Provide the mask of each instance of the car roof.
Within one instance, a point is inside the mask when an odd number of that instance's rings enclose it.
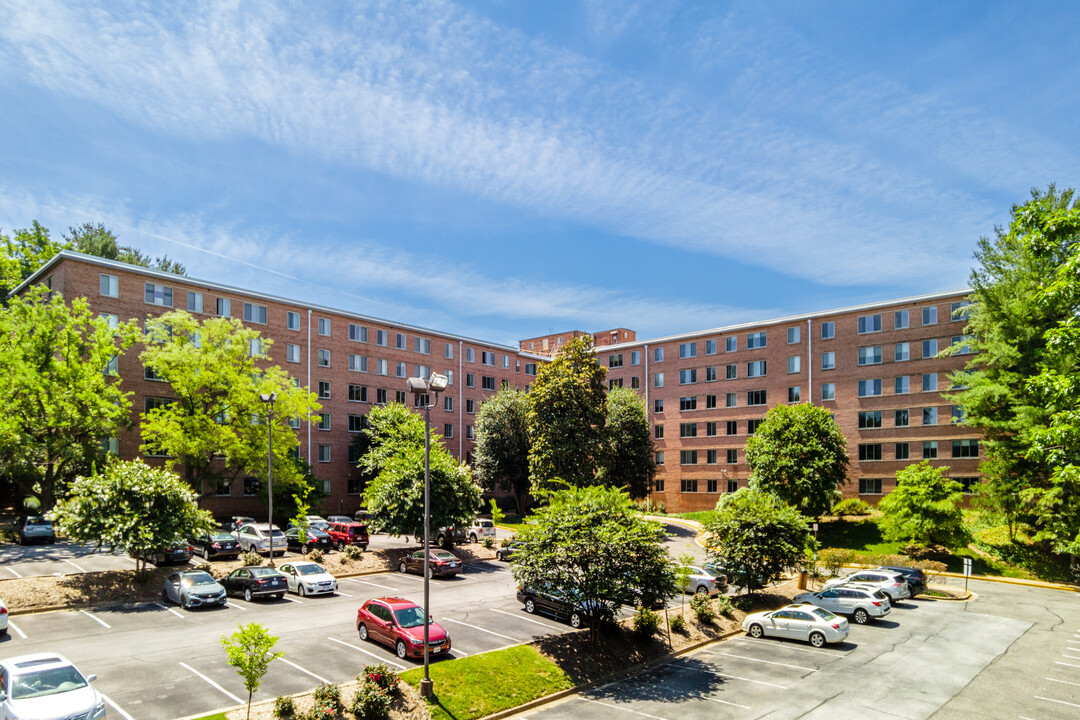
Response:
[[[0,662],[4,666],[8,668],[13,674],[20,674],[32,672],[45,668],[63,667],[72,665],[72,663],[64,657],[56,653],[42,652],[8,658]]]
[[[290,563],[293,567],[308,566],[315,566],[319,568],[322,572],[328,572],[325,568],[317,563],[310,561],[296,561],[291,563]]]
[[[412,601],[398,597],[381,597],[370,599],[368,602],[376,601],[388,606],[392,609],[397,609],[418,606],[418,604]]]

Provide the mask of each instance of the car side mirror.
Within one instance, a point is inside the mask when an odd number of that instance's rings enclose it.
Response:
[[[86,677],[86,681],[89,683],[94,681],[98,678],[96,674],[92,674]]]
[[[0,689],[0,703],[4,703],[5,702],[7,698],[6,691],[2,689]]]

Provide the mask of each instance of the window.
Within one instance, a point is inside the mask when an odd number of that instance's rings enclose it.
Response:
[[[367,387],[365,386],[350,384],[348,387],[348,400],[351,402],[368,402]]]
[[[680,385],[690,384],[694,384],[697,382],[696,369],[684,369],[680,371]]]
[[[726,493],[734,493],[738,491],[738,480],[734,479],[728,479],[726,486]]]
[[[465,435],[466,439],[474,439],[475,435],[474,430],[474,426],[470,425],[465,425]]]
[[[449,359],[453,359],[454,355],[454,347],[452,343],[444,343],[444,358]]]
[[[326,431],[331,430],[331,414],[327,412],[322,412],[318,414],[317,430]]]
[[[697,346],[696,342],[692,342],[688,343],[684,343],[680,344],[680,358],[691,358],[697,356]]]
[[[864,316],[859,317],[857,321],[857,330],[858,334],[863,334],[877,332],[881,332],[881,314]]]
[[[689,411],[697,409],[697,400],[696,396],[692,396],[688,397],[680,397],[680,411]]]
[[[609,390],[618,387],[623,387],[623,378],[614,378],[609,380]]]
[[[100,274],[100,284],[99,289],[100,295],[114,298],[118,297],[118,277],[113,275],[105,274]]]
[[[706,409],[715,409],[717,406],[717,395],[705,395],[705,405]]]
[[[301,317],[299,313],[291,311],[286,312],[286,329],[299,331],[300,327]]]
[[[910,391],[910,376],[896,376],[894,383],[894,393],[898,395],[903,394],[908,394]]]
[[[471,399],[466,399],[465,412],[468,414],[475,414],[475,401]]]
[[[382,388],[376,389],[376,404],[383,405],[387,405],[387,390]]]
[[[709,478],[711,479],[707,479],[707,493],[718,493],[718,480],[714,478]],[[716,450],[710,451],[712,454],[712,461],[715,465],[716,459]]]
[[[905,442],[899,442],[895,444],[895,460],[906,460],[910,458],[910,450],[909,443]]]
[[[473,348],[466,348],[465,351],[466,355],[465,360],[470,363],[475,362],[475,352]]]
[[[715,382],[717,378],[717,369],[715,366],[705,367],[705,378],[706,382]]]
[[[882,411],[862,411],[858,413],[858,427],[861,429],[876,429],[882,427]]]
[[[145,303],[168,307],[173,307],[172,288],[148,282],[145,285]]]
[[[980,481],[978,477],[956,477],[952,479],[961,484],[963,493],[966,494],[971,494],[975,492],[978,485],[979,485]]]
[[[908,409],[898,409],[894,411],[894,427],[909,427],[910,414]]]
[[[901,362],[910,360],[910,343],[897,343],[894,347],[894,362]]]
[[[792,403],[791,404],[800,402],[801,394],[801,386],[792,386],[788,388],[788,403]]]
[[[414,352],[422,354],[431,354],[431,343],[430,339],[420,338],[414,338]]]
[[[388,360],[381,358],[376,358],[376,374],[384,376],[388,374]]]
[[[868,347],[860,347],[858,350],[858,365],[861,366],[873,364],[880,364],[882,361],[882,351],[881,346],[872,346]]]
[[[937,309],[936,305],[931,307],[926,307],[922,308],[922,326],[937,325]]]
[[[226,318],[231,317],[231,300],[227,298],[216,298],[216,316]]]
[[[979,456],[979,441],[975,439],[952,440],[952,458],[975,458]]]
[[[243,479],[243,496],[252,496],[256,495],[261,484],[257,478],[248,476]]]
[[[482,384],[482,390],[496,391],[496,381],[495,377],[491,376],[481,376]]]
[[[631,376],[631,387],[635,389],[640,388],[640,376]]]
[[[706,450],[706,464],[717,464],[718,451],[714,449]],[[715,492],[715,490],[712,491]]]
[[[447,394],[444,398],[444,411],[449,412],[453,412],[453,402],[454,398]]]
[[[203,297],[202,293],[189,291],[187,293],[187,310],[191,312],[203,313]]]
[[[401,378],[407,378],[407,363],[401,361],[395,362],[395,373],[396,377]]]
[[[726,435],[732,436],[738,434],[738,424],[736,420],[730,420],[726,422]]]
[[[454,426],[450,423],[446,423],[444,426],[444,430],[443,434],[444,438],[451,439],[454,437]]]
[[[376,330],[376,344],[380,346],[387,346],[388,342],[388,333],[383,330]]]
[[[368,372],[368,360],[367,356],[355,354],[348,354],[348,370],[356,372]]]
[[[112,330],[117,329],[119,325],[119,315],[108,313],[101,313],[99,317],[106,322],[107,327]]]
[[[664,387],[664,373],[654,373],[654,387],[659,388]]]
[[[879,379],[870,379],[866,380],[858,380],[858,397],[867,397],[880,396],[882,393],[882,381]]]
[[[330,367],[330,350],[326,349],[317,349],[317,363],[319,367]]]
[[[608,362],[608,368],[617,368],[623,366],[623,358],[622,354],[615,354],[609,355]]]
[[[936,338],[922,341],[922,358],[926,359],[934,357],[938,351],[938,344]]]
[[[717,434],[717,422],[713,421],[711,422],[706,422],[706,437],[715,437]]]
[[[882,494],[882,482],[880,478],[859,478],[859,494],[863,494],[878,495]]]
[[[821,323],[821,339],[833,339],[835,336],[835,321],[826,321]]]
[[[249,322],[261,324],[267,324],[268,313],[267,306],[250,303],[243,303],[243,318],[245,322]],[[320,330],[324,321],[320,319]],[[320,333],[321,334],[329,334],[327,333]]]
[[[697,423],[680,423],[680,438],[697,437]]]
[[[405,334],[401,333],[396,333],[396,349],[402,350],[406,350],[406,343],[407,339]]]
[[[909,328],[909,311],[904,310],[894,312],[894,329],[898,330]]]
[[[923,415],[923,420],[922,424],[925,426],[932,426],[938,424],[938,412],[936,407],[927,407],[922,409]]]
[[[957,405],[953,405],[951,413],[951,420],[953,424],[959,424],[963,423],[965,416],[965,411],[961,406]]]
[[[114,376],[119,374],[119,370],[118,355],[112,355],[109,359],[103,371],[103,374],[109,376]],[[149,368],[147,368],[148,372]]]
[[[664,465],[665,455],[664,451],[656,451],[654,455],[654,463],[659,466],[660,465]],[[656,489],[660,489],[659,487]]]
[[[406,404],[406,392],[403,390],[395,391],[395,401],[399,404]]]
[[[727,364],[726,367],[726,379],[729,380],[737,379],[737,364]]]
[[[318,381],[318,399],[331,399],[331,383],[328,381]]]
[[[800,342],[800,329],[797,325],[796,327],[787,328],[787,340],[788,344],[795,344]]]
[[[747,406],[756,406],[765,405],[767,401],[766,396],[766,390],[760,390],[747,391]]]
[[[681,478],[681,492],[688,493],[696,493],[698,490],[698,482],[696,478],[693,479],[689,478]],[[685,464],[696,464],[696,451],[695,454],[694,463],[682,463]]]
[[[475,388],[475,375],[472,373],[466,373],[466,387],[471,388]]]
[[[725,407],[729,408],[733,408],[737,406],[737,393],[727,393],[725,401]]]
[[[792,356],[787,358],[787,373],[792,374],[800,372],[801,366],[801,356]]]
[[[821,366],[823,370],[835,369],[835,352],[823,352],[821,356]]]
[[[767,346],[767,339],[766,332],[760,332],[756,333],[751,333],[747,334],[747,349],[764,348]]]
[[[968,320],[970,311],[970,305],[969,301],[963,301],[959,302],[951,303],[951,311],[950,313],[951,321],[956,322],[965,322]]]
[[[253,338],[249,340],[249,356],[257,356],[263,353],[263,344],[260,338]]]
[[[835,383],[822,383],[822,389],[821,398],[824,402],[824,400],[835,400]]]
[[[485,365],[492,366],[496,366],[496,358],[495,353],[486,351],[481,351],[481,363]]]
[[[300,346],[296,344],[286,344],[286,361],[292,363],[301,363],[300,354]]]
[[[418,377],[427,380],[431,377],[431,370],[430,366],[420,365],[416,365],[414,377]]]
[[[357,433],[362,431],[367,425],[366,416],[362,415],[356,415],[350,414],[348,417],[348,431],[351,433]]]
[[[922,388],[924,392],[935,391],[938,389],[938,378],[937,373],[927,373],[922,375]]]
[[[882,457],[882,446],[879,442],[872,444],[860,444],[858,447],[858,457],[859,461],[879,461]]]
[[[663,399],[654,399],[654,413],[660,413],[664,412],[664,403]]]
[[[923,447],[922,455],[923,459],[936,459],[938,455],[938,441],[926,441],[922,443]]]
[[[960,335],[951,337],[951,344],[953,347],[953,352],[957,355],[964,355],[971,354],[974,352],[971,347],[971,344],[974,340],[973,336],[967,335]]]
[[[729,337],[725,339],[725,352],[736,352],[738,348],[737,343],[737,337]]]
[[[763,421],[763,419],[752,419],[747,421],[747,435],[750,436],[754,435],[759,427]]]
[[[750,378],[767,376],[767,361],[763,360],[758,361],[752,361],[747,363],[747,377]]]
[[[664,359],[664,347],[659,347],[654,349],[654,362],[662,362]]]
[[[525,363],[525,374],[531,376],[535,376],[537,373],[537,365],[534,363]]]
[[[331,460],[331,445],[318,445],[318,462],[323,463],[329,463]]]
[[[157,382],[164,382],[167,380],[160,375],[150,366],[144,366],[144,379]],[[106,374],[113,375],[118,373],[118,356],[112,356],[107,366],[107,370]]]
[[[726,458],[727,464],[738,464],[738,449],[732,448],[726,450]]]
[[[717,353],[717,342],[715,339],[705,340],[705,355],[713,355]]]
[[[664,438],[664,426],[661,424],[655,424],[654,427],[654,439],[660,440]]]
[[[697,450],[682,450],[680,453],[680,465],[692,465],[697,464]]]
[[[632,351],[630,354],[630,363],[633,367],[640,364],[640,351]]]

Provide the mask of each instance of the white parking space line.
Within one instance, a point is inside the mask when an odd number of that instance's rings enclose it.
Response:
[[[750,710],[751,708],[747,706],[731,702],[722,700],[714,697],[708,696],[702,696],[703,699],[726,705],[731,706],[737,707],[743,709]]]
[[[329,637],[328,639],[335,642],[372,657],[384,663],[398,668],[404,671],[409,669],[405,666],[385,659],[356,645],[349,643],[333,637]]]
[[[1080,683],[1066,681],[1047,677],[1043,678],[1048,681],[1080,687]]]
[[[514,613],[494,608],[487,608],[488,610],[512,617],[516,619],[526,621],[549,629],[560,630],[564,628],[562,628],[556,625],[543,622],[523,615],[519,613]]]
[[[806,653],[823,655],[833,657],[838,657],[836,653],[832,652],[824,651],[785,644],[778,644],[774,641],[770,640],[757,640],[744,636],[734,641],[744,643],[751,645],[769,645],[775,648],[782,648],[785,650],[791,650]]]
[[[186,617],[176,609],[167,606],[161,603],[153,602],[152,604],[157,607],[168,611],[173,614],[182,619]]]
[[[278,659],[285,663],[325,684],[332,684],[330,681],[316,674],[311,672],[303,667],[283,657],[279,657]]]
[[[443,622],[450,622],[484,632],[508,640],[515,642],[524,642],[512,637],[508,636],[474,625],[460,621],[448,618],[443,618]]]
[[[818,668],[809,668],[775,661],[765,660],[757,658],[726,653],[714,652],[710,654],[714,655],[729,657],[768,664],[780,666],[811,672],[816,672]]]
[[[288,601],[299,604],[303,604],[303,602],[297,599],[289,597],[288,595],[285,595],[281,598]]]
[[[450,654],[457,657],[461,658],[468,657],[468,654],[456,649],[451,649]]]
[[[1080,652],[1080,647],[1074,647],[1070,645],[1071,646],[1067,646],[1066,650]]]
[[[354,596],[350,594],[342,592],[339,590],[334,592],[336,593],[334,594],[349,598],[353,598]]]
[[[132,716],[125,711],[110,698],[99,690],[99,693],[104,701],[109,705],[126,720],[135,720]]]
[[[199,672],[182,661],[178,664],[183,667],[203,680],[229,698],[237,704],[244,704],[243,700],[226,690],[213,680]]]
[[[671,667],[676,670],[686,672],[693,672],[738,680],[785,690],[791,689],[789,687],[767,682],[733,675],[726,673],[722,673],[711,670],[706,670],[698,668],[680,666],[678,665],[672,665]]]
[[[395,591],[399,589],[392,587],[375,583],[368,581],[361,580],[353,578],[345,578],[352,582],[363,584],[383,589]]]
[[[1063,662],[1059,661],[1055,661],[1055,665],[1056,664],[1072,667],[1075,667],[1080,668],[1080,665],[1076,664]]]
[[[1063,654],[1062,657],[1069,659],[1076,660],[1080,660],[1080,657]]]
[[[1080,704],[1045,697],[1036,695],[1034,698],[1050,702],[1057,703],[1077,708],[1080,708]]]
[[[23,576],[20,574],[12,568],[8,566],[5,566],[5,569],[9,571],[11,573],[17,578],[21,578]]]
[[[83,614],[97,622],[106,628],[111,630],[111,626],[103,620],[97,617],[88,611],[86,610],[79,610],[79,612]]]
[[[16,624],[9,620],[8,625],[10,629],[15,631],[22,639],[27,639],[26,635]]]
[[[668,720],[665,718],[645,713],[626,707],[603,702],[590,698],[584,696],[580,696],[582,700],[592,703],[611,708],[620,710],[644,717],[650,718],[654,720]]]
[[[244,607],[227,601],[226,605],[231,608],[238,609],[243,611],[247,611],[247,608]]]
[[[77,569],[81,572],[87,572],[84,568],[70,560],[66,559],[63,559],[63,562],[65,562],[71,565]]]

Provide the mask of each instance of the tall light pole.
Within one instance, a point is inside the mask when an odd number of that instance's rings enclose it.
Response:
[[[274,568],[273,506],[272,483],[272,427],[274,404],[277,396],[275,391],[268,394],[260,394],[260,400],[268,404],[269,408],[267,417],[268,437],[267,471],[268,475],[268,524],[269,546],[269,567]]]
[[[424,404],[425,416],[425,457],[424,480],[424,542],[423,546],[424,614],[424,677],[420,684],[420,693],[423,698],[430,698],[433,694],[433,683],[429,675],[429,626],[430,622],[429,599],[429,587],[430,579],[429,566],[430,544],[430,410],[437,402],[439,393],[447,388],[448,377],[433,372],[428,379],[416,377],[407,379],[407,388],[418,400],[422,397],[427,397]],[[427,396],[433,395],[434,399]]]

